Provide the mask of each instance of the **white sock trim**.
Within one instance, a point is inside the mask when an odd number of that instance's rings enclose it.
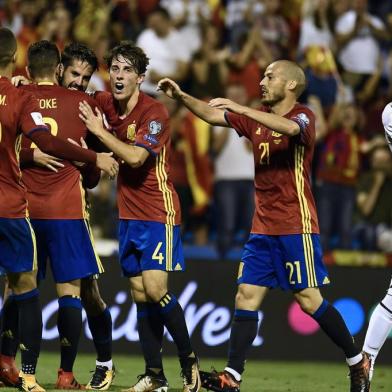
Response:
[[[107,361],[105,362],[101,362],[97,360],[96,361],[96,366],[104,366],[108,368],[108,370],[112,370],[113,366],[113,364],[112,360]]]
[[[352,366],[358,364],[363,358],[362,352],[356,356],[351,358],[346,358],[346,363],[347,361],[348,366]]]
[[[241,374],[240,374],[236,371],[233,369],[229,367],[225,367],[225,369],[224,370],[232,375],[237,382],[240,382],[241,380]]]

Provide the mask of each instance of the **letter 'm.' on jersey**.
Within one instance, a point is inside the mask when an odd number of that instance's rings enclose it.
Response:
[[[118,187],[117,198],[120,219],[130,219],[160,222],[172,225],[180,224],[180,215],[179,200],[169,176],[170,139],[169,120],[166,108],[158,101],[141,92],[140,91],[138,101],[132,112],[124,118],[120,118],[117,114],[116,105],[111,94],[102,92],[95,95],[99,104],[107,115],[107,119],[118,139],[125,143],[147,149],[150,154],[142,166],[134,169],[125,163],[121,164],[118,177]]]
[[[31,165],[23,170],[23,181],[27,188],[27,194],[29,214],[32,219],[79,219],[86,218],[85,197],[85,192],[82,185],[82,177],[78,168],[71,162],[63,160],[64,168],[59,168],[57,173],[45,168]],[[66,141],[69,137],[79,143],[81,137],[85,139],[90,133],[83,122],[79,117],[79,102],[86,100],[93,108],[97,106],[95,100],[83,92],[71,90],[49,83],[40,83],[21,87],[20,89],[27,90],[33,94],[43,116],[43,120],[50,130],[52,135]],[[22,143],[22,148],[36,148],[35,144],[23,136]]]
[[[261,124],[247,117],[229,112],[225,112],[225,117],[230,126],[236,129],[239,134],[246,137],[252,142],[253,147],[255,170],[256,210],[253,220],[252,233],[259,234],[275,235],[313,233],[319,233],[319,229],[315,204],[311,189],[311,163],[313,156],[315,137],[315,119],[311,109],[297,103],[292,110],[283,117],[297,122],[300,128],[300,133],[293,137],[286,136],[280,133],[267,128]]]
[[[19,166],[19,154],[21,146],[21,140],[22,134],[28,135],[37,130],[47,130],[42,118],[37,101],[31,93],[15,88],[7,78],[0,77],[0,217],[5,218],[22,218],[27,216],[26,190],[21,180],[21,172]]]

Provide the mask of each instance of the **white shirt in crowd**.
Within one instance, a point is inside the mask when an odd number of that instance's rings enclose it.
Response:
[[[145,29],[139,36],[137,40],[137,45],[143,49],[150,60],[149,65],[147,69],[145,81],[141,84],[141,90],[151,94],[156,94],[156,84],[149,81],[149,73],[152,69],[161,75],[168,75],[173,76],[177,68],[177,61],[189,62],[192,54],[178,31],[173,28],[165,38],[160,37],[151,29]]]
[[[360,32],[342,48],[339,55],[339,59],[345,70],[350,72],[362,74],[372,74],[376,71],[380,53],[380,49],[378,41],[372,34],[368,27],[365,27],[359,31]],[[336,32],[339,34],[346,34],[351,32],[355,26],[357,15],[355,11],[348,11],[339,18],[336,23]],[[380,29],[384,27],[384,24],[381,19],[372,15],[368,14],[372,25],[375,27]]]
[[[312,17],[307,17],[302,20],[301,26],[299,44],[299,50],[302,54],[309,46],[318,46],[326,48],[332,48],[333,42],[333,36],[331,32],[327,26],[320,28],[316,26]]]
[[[215,181],[226,180],[254,180],[254,165],[253,152],[247,146],[247,139],[243,137],[239,137],[238,133],[232,128],[229,129],[220,127],[214,127],[213,131],[216,135],[227,130],[229,131],[228,139],[227,140],[221,151],[215,159]]]
[[[186,11],[187,15],[187,20],[184,26],[178,29],[178,30],[181,35],[184,42],[186,42],[187,46],[192,53],[196,52],[200,48],[201,42],[201,37],[199,11],[205,20],[210,20],[210,8],[205,0],[190,0],[189,2],[185,2],[182,0],[161,0],[160,5],[168,11],[172,20],[181,17]]]

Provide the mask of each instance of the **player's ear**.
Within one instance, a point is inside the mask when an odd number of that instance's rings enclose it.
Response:
[[[294,92],[294,91],[297,86],[297,81],[295,80],[289,80],[287,83],[287,87],[290,91]]]
[[[28,78],[28,79],[32,80],[33,78],[31,74],[30,70],[28,66],[25,67],[26,74]]]
[[[60,79],[63,77],[64,69],[64,67],[62,63],[60,63],[57,65],[56,74],[57,78]]]
[[[138,76],[137,83],[140,84],[145,80],[145,74],[139,74]]]

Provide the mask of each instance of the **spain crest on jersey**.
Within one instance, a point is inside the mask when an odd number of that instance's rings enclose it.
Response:
[[[136,125],[137,124],[133,123],[129,125],[128,124],[127,133],[127,139],[133,143],[134,141],[135,143],[136,135]]]

